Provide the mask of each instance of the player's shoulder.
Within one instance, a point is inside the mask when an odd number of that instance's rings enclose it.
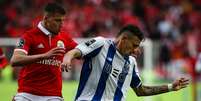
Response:
[[[129,56],[129,59],[133,60],[131,61],[136,61],[136,58],[133,56]]]
[[[94,38],[97,42],[105,42],[106,40],[107,39],[101,36],[99,36]]]
[[[64,31],[61,31],[58,35],[59,39],[63,40],[64,42],[68,44],[72,42],[76,43],[77,45],[77,43],[69,33]]]
[[[84,42],[84,45],[88,47],[95,48],[102,46],[105,44],[106,39],[100,36],[92,38],[91,38],[88,40]]]
[[[106,38],[102,37],[103,36],[100,36],[93,38],[90,40],[88,41],[93,42],[97,45],[104,45],[106,42],[107,41]]]
[[[133,56],[129,56],[129,61],[130,61],[135,64],[136,64],[136,58]]]
[[[35,38],[33,37],[37,36],[37,33],[38,35],[40,31],[36,28],[32,28],[30,29],[29,29],[23,32],[21,36],[22,37],[28,37]]]
[[[68,32],[62,31],[58,34],[60,35],[58,36],[70,38],[71,36]]]
[[[109,38],[105,38],[101,36],[99,36],[95,38],[97,42],[97,44],[100,44],[102,46],[107,46],[104,48],[108,48],[106,47],[114,44],[114,41],[113,40]]]
[[[98,37],[89,38],[88,42],[89,41],[93,41],[97,43],[103,42],[107,41],[105,40],[107,39],[101,36],[96,36]]]

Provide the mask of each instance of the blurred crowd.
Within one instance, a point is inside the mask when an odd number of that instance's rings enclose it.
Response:
[[[132,24],[136,25],[141,28],[145,34],[149,39],[153,40],[155,56],[154,60],[156,65],[156,70],[160,75],[165,76],[171,72],[174,77],[174,73],[177,73],[174,68],[182,68],[183,71],[193,73],[193,69],[198,55],[201,50],[201,0],[0,0],[0,37],[19,37],[23,32],[32,27],[37,25],[37,24],[43,16],[41,11],[46,3],[54,1],[63,4],[67,11],[67,15],[64,22],[62,30],[69,32],[73,37],[91,37],[95,36],[114,37],[119,29],[126,24]]]

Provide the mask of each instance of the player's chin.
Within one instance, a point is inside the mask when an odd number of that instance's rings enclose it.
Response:
[[[55,29],[51,31],[54,35],[58,35],[60,31],[60,29]]]

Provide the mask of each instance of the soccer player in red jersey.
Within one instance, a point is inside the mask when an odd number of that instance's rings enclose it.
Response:
[[[62,62],[63,56],[66,52],[74,48],[77,44],[67,33],[60,31],[60,29],[66,13],[63,7],[58,4],[54,3],[50,3],[45,6],[44,12],[44,17],[42,21],[40,21],[37,27],[27,31],[23,34],[18,43],[17,47],[14,51],[13,55],[10,62],[12,66],[22,66],[18,79],[18,93],[14,96],[14,101],[63,101],[61,90],[62,90],[62,78],[60,66]]]

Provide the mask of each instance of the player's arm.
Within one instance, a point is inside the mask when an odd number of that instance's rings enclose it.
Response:
[[[63,48],[56,47],[47,52],[42,54],[32,55],[27,55],[25,52],[17,50],[15,51],[14,52],[10,62],[12,66],[21,66],[36,62],[36,61],[47,58],[58,55],[63,55],[65,52]]]
[[[68,72],[68,69],[72,68],[71,67],[71,62],[74,58],[78,58],[81,57],[81,51],[79,49],[75,48],[76,49],[73,49],[64,55],[63,62],[61,65],[62,71],[66,70],[64,71]]]
[[[70,51],[65,55],[63,59],[63,63],[61,65],[62,71],[68,71],[68,69],[71,69],[71,63],[72,59],[81,57],[84,58],[90,58],[96,56],[100,51],[103,45],[104,45],[105,39],[104,39],[101,37],[97,37],[92,39],[91,39],[85,42],[83,42],[76,46],[76,48]]]
[[[167,85],[155,86],[150,86],[140,85],[140,86],[136,88],[132,88],[135,92],[137,95],[138,96],[148,96],[160,94],[165,93],[172,91],[177,91],[183,88],[187,87],[188,83],[189,85],[189,80],[185,78],[181,78],[175,81],[171,84]]]

